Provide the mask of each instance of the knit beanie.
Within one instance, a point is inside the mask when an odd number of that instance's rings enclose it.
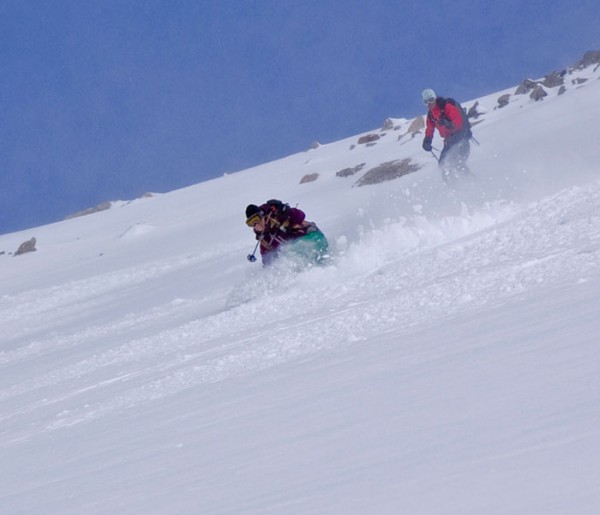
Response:
[[[260,212],[260,208],[253,204],[251,204],[246,207],[245,215],[246,213],[246,219],[248,219],[252,216]]]

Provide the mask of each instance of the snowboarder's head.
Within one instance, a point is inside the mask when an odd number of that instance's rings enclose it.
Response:
[[[422,91],[422,99],[425,105],[429,107],[433,106],[435,103],[437,97],[436,94],[433,89],[426,89]]]

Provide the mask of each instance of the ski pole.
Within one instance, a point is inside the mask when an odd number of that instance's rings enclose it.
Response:
[[[256,244],[252,253],[247,255],[247,260],[250,262],[254,262],[256,261],[256,257],[255,254],[257,250],[259,243],[260,245],[260,240],[258,240]]]
[[[480,144],[478,140],[473,136],[472,135],[470,139],[474,141],[479,147],[480,145]]]
[[[439,162],[439,158],[438,157],[434,152],[433,150],[430,150],[430,152],[436,160],[438,162]]]
[[[264,230],[263,230],[257,239],[257,242],[252,253],[247,255],[247,260],[250,262],[254,262],[256,261],[256,257],[255,255],[260,243],[264,236]]]

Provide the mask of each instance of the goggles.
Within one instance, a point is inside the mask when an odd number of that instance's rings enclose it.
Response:
[[[436,100],[436,98],[435,97],[432,97],[425,99],[424,102],[425,105],[433,104]]]
[[[262,221],[262,217],[259,213],[255,213],[250,217],[246,220],[246,224],[250,227],[254,227],[255,224],[260,222]]]

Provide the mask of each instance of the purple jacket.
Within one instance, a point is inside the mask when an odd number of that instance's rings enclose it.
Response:
[[[260,251],[263,263],[268,264],[276,255],[281,244],[297,239],[307,234],[307,229],[314,224],[305,221],[305,214],[301,209],[287,207],[284,212],[273,210],[267,203],[259,207],[263,212],[267,213],[265,230],[260,234],[256,234],[256,239],[260,240]]]

